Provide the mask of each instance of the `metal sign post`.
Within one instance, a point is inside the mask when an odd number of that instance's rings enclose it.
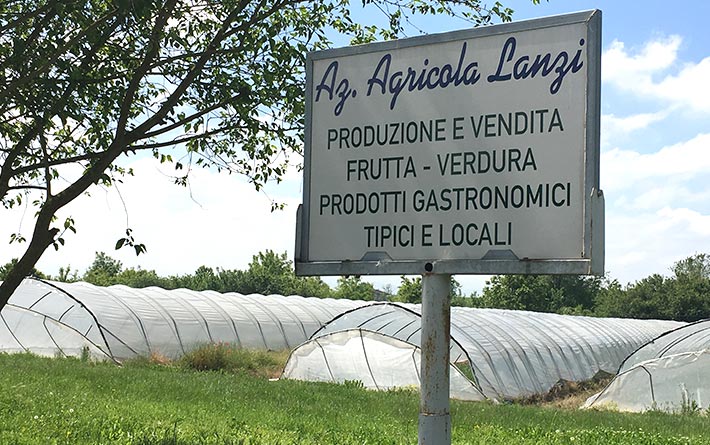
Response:
[[[424,274],[422,278],[421,372],[419,424],[419,445],[447,445],[451,443],[451,424],[449,395],[450,369],[450,299],[451,287],[450,283],[451,275],[447,274]]]
[[[601,64],[601,10],[545,18],[309,53],[306,58],[303,204],[297,213],[295,272],[300,276],[377,275],[423,275],[421,390],[419,444],[451,444],[451,421],[449,408],[450,274],[604,274],[604,198],[599,186],[599,145]]]

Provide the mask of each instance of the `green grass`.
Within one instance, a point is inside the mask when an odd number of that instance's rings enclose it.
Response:
[[[0,444],[372,444],[416,444],[417,438],[418,394],[408,391],[382,393],[367,391],[354,384],[338,385],[285,381],[272,382],[246,372],[197,372],[178,366],[135,364],[119,367],[109,364],[93,364],[74,359],[44,359],[27,355],[0,355]],[[453,402],[452,406],[453,440],[454,444],[630,444],[710,444],[710,419],[703,416],[683,416],[654,413],[638,415],[603,412],[585,412],[528,406]]]

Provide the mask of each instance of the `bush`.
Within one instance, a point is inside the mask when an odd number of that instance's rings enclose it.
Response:
[[[243,372],[260,377],[270,378],[279,376],[284,366],[288,356],[288,351],[261,351],[242,349],[234,345],[226,343],[214,343],[202,346],[187,353],[179,360],[179,364],[185,368],[200,371]]]

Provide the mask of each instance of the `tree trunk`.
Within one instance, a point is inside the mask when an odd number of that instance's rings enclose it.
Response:
[[[49,220],[45,221],[38,220],[33,236],[24,254],[17,264],[10,269],[5,280],[0,285],[0,310],[6,305],[12,295],[26,276],[30,275],[37,262],[44,252],[52,243],[59,230],[56,228],[49,229]]]

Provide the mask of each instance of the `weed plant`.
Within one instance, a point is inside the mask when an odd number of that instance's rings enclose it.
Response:
[[[243,349],[227,343],[216,343],[203,346],[188,352],[177,363],[184,368],[199,371],[218,371],[235,373],[244,372],[259,377],[278,377],[286,362],[288,355],[288,351],[264,351]]]

